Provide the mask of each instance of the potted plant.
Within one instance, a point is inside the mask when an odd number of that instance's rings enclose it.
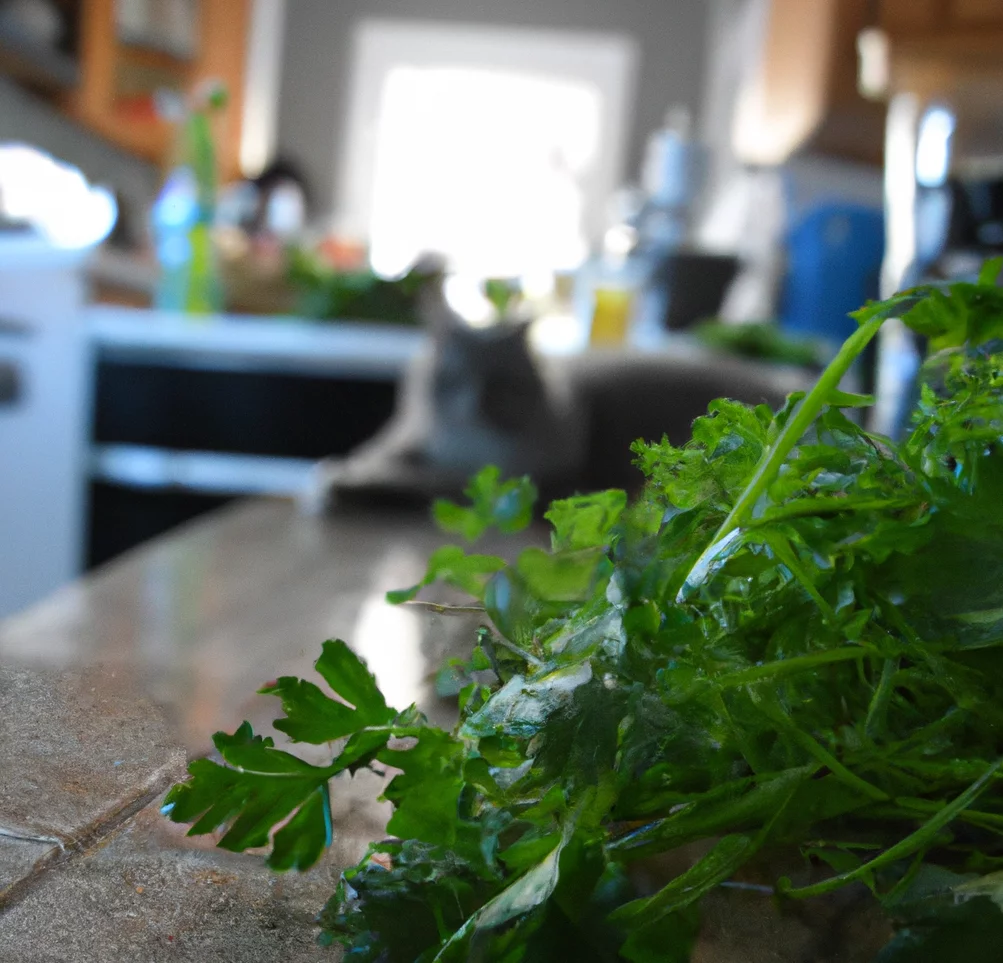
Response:
[[[338,745],[328,766],[311,766],[243,727],[214,738],[222,762],[198,759],[165,800],[169,816],[201,833],[225,829],[219,845],[235,851],[272,843],[268,863],[276,870],[303,869],[316,861],[331,838],[329,794],[363,766],[391,767],[389,836],[345,873],[321,918],[322,937],[362,961],[501,961],[878,960],[882,963],[987,963],[1003,957],[1003,476],[1003,291],[993,285],[1002,262],[994,262],[977,283],[917,289],[856,312],[859,327],[807,395],[793,396],[779,412],[718,400],[681,449],[662,442],[634,446],[648,484],[634,504],[616,490],[551,503],[552,549],[526,549],[514,564],[451,546],[435,552],[422,583],[389,597],[398,604],[438,580],[462,587],[484,605],[484,623],[464,665],[458,724],[451,732],[432,727],[415,708],[390,708],[364,665],[343,641],[326,642],[315,668],[337,698],[308,681],[282,677],[262,691],[279,696],[284,714],[275,727],[296,741]],[[870,401],[839,390],[843,375],[888,317],[897,317],[928,338],[932,353],[910,434],[898,444],[869,433],[845,413]],[[471,482],[469,507],[439,502],[434,513],[444,527],[473,541],[491,524],[509,532],[530,523],[534,493],[527,479],[504,482],[489,468]]]

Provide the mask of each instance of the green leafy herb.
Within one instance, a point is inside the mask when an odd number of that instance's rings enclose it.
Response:
[[[794,337],[783,331],[777,323],[763,322],[736,324],[713,320],[698,323],[692,330],[694,337],[711,348],[726,353],[759,360],[820,369],[825,347],[808,339]]]
[[[170,817],[199,833],[225,830],[220,845],[237,850],[269,844],[275,869],[303,868],[316,860],[331,837],[329,795],[363,765],[392,767],[390,835],[344,875],[321,917],[322,940],[343,945],[350,959],[375,963],[609,961],[686,963],[698,939],[701,906],[724,886],[762,891],[762,913],[855,886],[887,920],[853,956],[882,963],[979,963],[997,959],[1003,931],[1003,355],[1003,303],[995,264],[976,283],[914,290],[856,312],[860,326],[808,394],[792,396],[779,411],[715,401],[685,446],[638,443],[634,449],[648,483],[634,504],[616,490],[562,500],[550,505],[551,550],[526,549],[513,564],[450,546],[435,552],[420,584],[390,596],[403,602],[438,580],[462,587],[483,605],[485,619],[469,651],[440,674],[441,690],[458,695],[460,719],[451,733],[431,726],[413,706],[400,714],[387,706],[362,662],[341,642],[327,643],[316,668],[332,694],[307,681],[283,677],[265,688],[283,703],[276,728],[295,741],[335,745],[329,766],[311,766],[244,727],[215,739],[222,762],[198,759],[166,799]],[[933,345],[912,427],[901,443],[870,434],[843,412],[870,401],[841,391],[842,377],[889,317],[900,317]],[[471,481],[468,506],[437,503],[435,515],[447,529],[473,541],[491,525],[510,532],[530,523],[535,492],[525,479],[506,482],[491,468]]]
[[[495,466],[487,466],[472,478],[465,493],[472,503],[470,507],[464,507],[447,500],[437,500],[432,507],[435,520],[444,531],[461,535],[469,542],[475,542],[491,526],[506,534],[522,530],[531,523],[537,490],[528,477],[501,482],[499,469]]]
[[[332,321],[359,321],[368,320],[416,327],[422,323],[419,301],[420,293],[430,284],[438,283],[437,276],[424,271],[420,266],[412,268],[400,277],[384,278],[370,270],[344,271],[335,269],[318,256],[305,249],[294,247],[289,250],[288,280],[296,295],[296,314],[302,317]]]
[[[484,295],[494,308],[499,318],[503,318],[510,313],[511,309],[517,306],[522,297],[522,286],[519,280],[514,278],[490,278],[483,282],[482,287]]]
[[[436,551],[430,558],[425,576],[419,583],[407,589],[387,592],[387,600],[392,604],[398,604],[414,599],[422,589],[436,581],[442,581],[455,586],[478,598],[482,598],[487,580],[490,575],[505,567],[505,561],[495,556],[473,554],[469,556],[456,546],[445,546]]]

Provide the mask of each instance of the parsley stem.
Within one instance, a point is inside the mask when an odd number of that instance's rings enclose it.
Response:
[[[923,504],[918,497],[889,498],[885,497],[867,498],[827,497],[818,497],[795,499],[777,507],[768,509],[762,516],[746,521],[746,528],[766,526],[790,519],[821,516],[851,512],[860,513],[900,509],[913,508]]]
[[[855,645],[821,651],[813,654],[772,661],[760,666],[756,666],[728,673],[716,679],[716,684],[723,688],[733,688],[756,683],[815,668],[823,664],[861,659],[868,655],[868,651],[860,646]]]
[[[545,665],[544,661],[513,643],[510,642],[499,634],[492,638],[492,644],[499,645],[524,660],[529,664],[539,668]]]
[[[862,324],[847,340],[822,374],[814,387],[797,406],[772,446],[764,453],[752,478],[709,544],[692,568],[684,583],[684,588],[693,572],[706,567],[722,540],[744,524],[762,495],[776,477],[782,464],[820,412],[829,402],[844,376],[867,345],[877,334],[885,319],[881,314]]]
[[[830,752],[808,733],[801,730],[783,713],[766,713],[784,728],[790,736],[804,748],[813,758],[831,771],[834,777],[848,786],[855,789],[863,795],[880,802],[890,801],[890,797],[887,793],[855,774],[844,765]]]
[[[487,611],[483,605],[458,605],[415,599],[411,599],[404,602],[406,606],[422,608],[436,614],[447,615],[468,614],[466,613],[482,614]]]
[[[771,448],[765,453],[755,474],[726,519],[717,535],[718,540],[742,524],[767,486],[774,480],[782,463],[830,399],[832,392],[837,389],[842,379],[870,341],[875,337],[884,322],[884,318],[878,317],[863,324],[843,345],[835,357],[822,374],[816,384],[797,407]]]
[[[897,797],[891,807],[886,806],[869,808],[867,813],[876,817],[897,819],[914,818],[920,814],[927,815],[939,812],[945,804],[944,802],[917,798],[907,798]],[[978,810],[967,810],[959,814],[958,819],[969,824],[999,835],[1003,835],[1003,818],[1000,814]]]
[[[879,730],[883,729],[888,705],[893,689],[894,676],[899,671],[900,659],[896,657],[886,659],[882,668],[881,675],[868,708],[864,728],[865,735],[872,740],[876,738]]]
[[[978,780],[913,833],[907,836],[872,860],[859,866],[852,870],[838,875],[819,883],[795,889],[787,878],[778,883],[778,890],[788,896],[801,899],[822,895],[868,875],[878,868],[912,855],[927,846],[936,836],[940,830],[964,812],[985,789],[991,780],[1003,766],[1003,758],[991,765]]]

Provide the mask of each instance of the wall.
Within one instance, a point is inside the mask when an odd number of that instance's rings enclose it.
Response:
[[[700,106],[709,0],[462,0],[293,0],[288,4],[279,117],[278,143],[280,151],[301,163],[322,205],[331,195],[338,172],[338,143],[346,114],[353,24],[366,17],[451,21],[471,24],[557,28],[629,34],[639,43],[640,57],[636,110],[631,127],[626,176],[637,178],[647,133],[658,126],[669,104],[684,103],[696,111]]]
[[[130,233],[136,235],[144,232],[147,208],[157,189],[160,175],[156,167],[121,150],[62,115],[48,104],[34,97],[7,79],[0,76],[0,142],[19,142],[29,144],[47,152],[57,159],[78,167],[92,183],[104,185],[117,192],[120,198],[120,218],[126,222]]]

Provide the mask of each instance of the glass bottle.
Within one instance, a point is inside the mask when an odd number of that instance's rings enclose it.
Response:
[[[198,91],[185,108],[179,110],[176,104],[166,109],[177,118],[174,150],[170,167],[152,210],[152,223],[157,256],[161,271],[154,303],[159,309],[198,314],[214,313],[223,309],[223,292],[213,247],[212,230],[215,215],[218,181],[215,146],[211,126],[212,115],[225,104],[225,91],[217,84]]]

